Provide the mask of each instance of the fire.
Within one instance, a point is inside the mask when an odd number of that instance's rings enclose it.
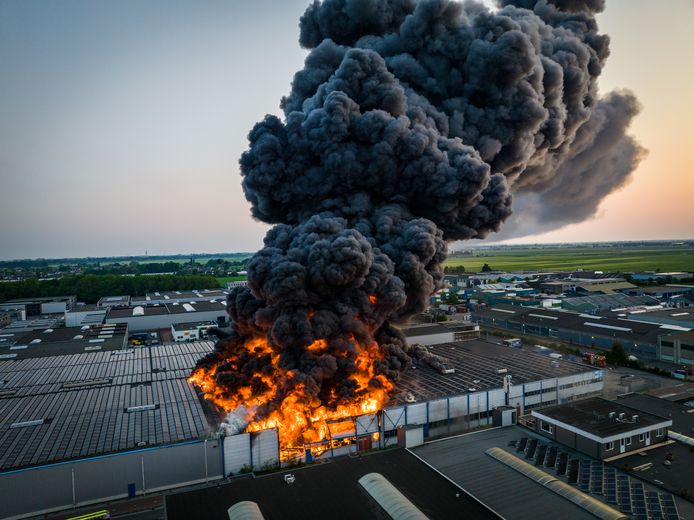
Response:
[[[374,305],[377,303],[377,297],[374,295],[369,295],[368,297],[371,304]]]
[[[251,432],[271,428],[278,429],[283,458],[287,458],[294,453],[302,453],[305,445],[330,440],[335,436],[354,430],[353,417],[377,412],[382,408],[394,386],[391,380],[375,371],[374,362],[384,357],[375,340],[362,345],[351,335],[348,339],[353,349],[350,353],[344,352],[343,356],[353,359],[354,369],[348,375],[353,386],[352,395],[348,398],[337,396],[334,388],[330,390],[330,395],[319,398],[309,391],[297,370],[289,370],[279,365],[280,355],[272,349],[265,338],[257,338],[238,344],[229,356],[213,365],[196,369],[188,380],[199,387],[206,398],[225,411],[230,412],[243,408],[248,412],[246,431]],[[247,384],[237,387],[232,394],[223,383],[227,377],[234,377],[243,359],[250,355],[263,360],[257,364],[263,368],[252,375]],[[318,356],[327,351],[329,345],[327,339],[319,339],[304,347],[306,351]],[[313,447],[314,453],[318,454],[328,448]]]

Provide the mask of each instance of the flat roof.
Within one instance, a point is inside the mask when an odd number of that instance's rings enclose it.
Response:
[[[413,337],[426,335],[439,334],[447,334],[452,331],[440,324],[435,323],[433,324],[420,324],[412,325],[400,328],[401,332],[407,337]]]
[[[22,298],[7,300],[1,304],[12,304],[16,303],[23,304],[39,303],[54,302],[67,302],[77,298],[74,294],[69,296],[58,296],[40,297]]]
[[[208,518],[227,518],[227,509],[238,502],[246,500],[256,502],[265,518],[298,518],[311,519],[340,518],[383,519],[390,518],[370,496],[357,484],[360,477],[372,472],[380,473],[429,518],[451,519],[456,518],[493,519],[498,517],[407,451],[401,448],[355,457],[337,457],[326,463],[267,475],[256,478],[237,478],[228,484],[191,491],[165,495],[166,517],[170,520],[198,518],[202,510]],[[283,476],[292,472],[297,480],[290,485],[286,484]]]
[[[629,317],[636,320],[653,318],[658,319],[663,319],[682,322],[687,322],[692,324],[694,328],[694,308],[690,307],[684,307],[682,308],[672,308],[661,310],[640,312],[638,313],[630,313]]]
[[[597,336],[609,336],[627,341],[656,344],[658,336],[671,332],[672,329],[657,323],[635,321],[631,319],[615,318],[599,315],[592,315],[563,310],[562,311],[544,308],[498,304],[480,311],[482,315],[489,318],[494,318],[533,325],[576,331]]]
[[[226,313],[226,301],[190,301],[192,302],[172,303],[122,307],[111,307],[108,312],[107,319],[123,319],[144,316],[175,314],[216,311],[221,311]]]
[[[536,413],[600,438],[607,438],[611,436],[626,433],[646,427],[654,426],[664,423],[667,419],[624,405],[619,402],[611,401],[597,397],[587,399],[565,404],[547,407],[537,411],[533,410],[533,416]],[[625,418],[619,421],[618,416],[623,413]],[[634,415],[639,416],[636,421],[631,420]],[[612,412],[616,413],[614,417],[609,417]]]
[[[413,394],[417,401],[422,401],[450,396],[472,393],[471,388],[481,391],[503,387],[503,378],[510,373],[514,385],[590,372],[594,373],[597,369],[588,365],[550,358],[525,349],[515,349],[482,340],[466,341],[427,346],[429,352],[445,359],[447,366],[456,369],[454,374],[442,374],[423,361],[416,361],[411,368],[401,373],[396,385],[402,394],[394,394],[391,404],[402,404],[408,392]],[[497,373],[497,369],[507,369],[505,373]]]
[[[205,414],[206,408],[186,379],[198,359],[213,349],[213,342],[191,343],[143,347],[126,351],[99,352],[54,356],[44,359],[0,360],[0,372],[3,383],[0,389],[0,472],[32,466],[156,445],[167,444],[200,438],[206,434],[210,424]]]
[[[486,455],[485,451],[493,446],[509,450],[512,454],[517,455],[515,449],[507,447],[509,443],[529,434],[519,427],[509,427],[468,434],[427,444],[412,449],[413,453],[424,460],[464,489],[506,518],[516,520],[531,520],[560,517],[567,520],[586,520],[595,518],[592,514],[527,477]]]
[[[620,397],[617,402],[643,412],[674,421],[669,430],[677,432],[690,437],[694,437],[694,408],[651,395],[639,394],[629,394]]]
[[[122,323],[103,325],[99,323],[80,327],[64,327],[50,328],[25,332],[17,332],[12,336],[8,338],[9,333],[0,332],[0,349],[0,353],[6,357],[16,357],[20,358],[40,356],[70,352],[80,352],[86,349],[97,350],[109,350],[123,347],[128,325]]]
[[[637,495],[641,493],[657,501],[671,511],[676,508],[675,514],[666,518],[686,518],[694,517],[694,504],[641,481],[640,473],[630,474],[621,470],[619,461],[615,461],[615,468],[518,426],[485,430],[429,443],[412,449],[413,453],[421,458],[506,518],[517,520],[534,520],[538,518],[595,519],[593,515],[570,500],[552,492],[548,487],[531,479],[488,455],[487,450],[497,448],[531,464],[551,477],[568,484],[612,508],[623,511],[629,517],[636,512]],[[560,463],[561,459],[576,465],[579,481],[572,484],[567,477],[569,467]],[[602,483],[614,485],[615,495],[608,498],[609,486]],[[659,514],[638,518],[662,518]],[[593,483],[593,477],[600,474],[600,480]]]
[[[202,326],[214,326],[217,324],[210,321],[198,321],[200,322],[195,322],[177,323],[172,325],[174,330],[188,330]]]
[[[692,468],[694,464],[694,455],[689,446],[676,442],[668,445],[634,453],[629,456],[617,459],[609,463],[614,467],[621,468],[627,467],[632,468],[640,467],[639,471],[634,473],[641,479],[678,495],[683,489],[694,490],[694,472]],[[682,505],[680,503],[680,518],[694,518],[694,504],[690,504],[689,515],[685,516]],[[669,465],[663,464],[669,455],[671,459]]]

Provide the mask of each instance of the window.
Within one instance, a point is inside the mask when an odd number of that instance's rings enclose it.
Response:
[[[544,421],[540,421],[540,427],[542,431],[552,434],[553,432],[553,425]]]
[[[614,449],[614,442],[609,442],[606,444],[605,451],[610,451]]]
[[[658,428],[656,432],[656,437],[663,437],[664,435],[664,428]]]
[[[640,434],[639,437],[639,442],[644,442],[644,438],[645,438],[644,434]]]
[[[632,443],[632,439],[633,438],[629,437],[627,438],[626,439],[625,445],[627,446],[630,446]]]

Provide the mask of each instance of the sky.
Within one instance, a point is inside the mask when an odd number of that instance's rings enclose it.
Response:
[[[267,225],[254,221],[241,189],[238,160],[247,145],[246,134],[267,112],[280,115],[279,100],[289,92],[292,75],[301,68],[306,52],[298,46],[298,21],[308,2],[304,0],[117,0],[0,0],[0,259],[250,251],[260,248]],[[694,47],[690,29],[694,20],[694,1],[608,0],[606,10],[598,18],[602,32],[611,36],[611,54],[599,83],[602,92],[629,87],[644,106],[630,131],[649,152],[628,185],[604,200],[595,218],[545,234],[514,239],[515,243],[694,238],[694,166],[692,121],[694,114]]]

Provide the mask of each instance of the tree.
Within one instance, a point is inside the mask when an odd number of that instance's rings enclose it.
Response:
[[[481,271],[482,272],[491,272],[492,270],[492,268],[488,265],[490,264],[485,263],[482,268]]]

